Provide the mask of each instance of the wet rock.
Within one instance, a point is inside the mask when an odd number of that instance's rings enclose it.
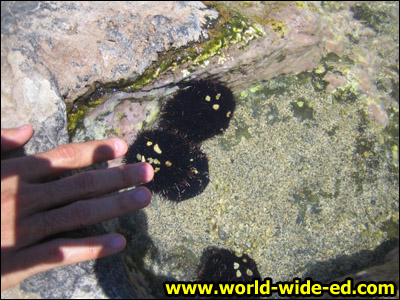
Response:
[[[394,282],[397,289],[394,293],[398,294],[399,278],[399,248],[397,247],[389,252],[384,258],[384,263],[366,269],[356,273],[347,275],[333,280],[331,281],[339,282],[343,282],[349,277],[353,279],[353,286],[360,283],[371,282],[389,282],[393,283]],[[347,298],[343,296],[335,297],[328,295],[324,295],[325,298],[332,299],[344,299]],[[355,297],[355,299],[361,299],[364,297]]]
[[[158,53],[173,48],[178,48],[191,42],[207,37],[207,32],[203,27],[206,21],[217,17],[217,12],[209,9],[200,2],[120,2],[96,4],[85,2],[1,2],[1,19],[1,69],[2,77],[1,98],[1,126],[6,129],[28,123],[33,125],[35,132],[34,137],[25,147],[25,153],[32,154],[47,150],[68,142],[66,114],[66,105],[85,92],[96,82],[117,81],[121,79],[135,79],[158,58]],[[105,298],[109,297],[130,298],[139,297],[130,285],[127,279],[108,283],[111,294],[105,290],[107,284],[101,283],[94,270],[95,262],[86,262],[50,271],[35,276],[23,283],[23,291],[37,293],[37,297],[54,298],[76,297]],[[154,106],[137,104],[128,109],[133,113],[125,115],[126,121],[138,122],[146,120],[146,110],[152,110]],[[124,268],[120,259],[113,260],[98,274],[107,274],[113,279],[109,270],[113,269],[119,277],[123,276]],[[116,118],[122,119],[118,114],[120,109],[124,114],[127,103],[122,101],[122,106],[115,111]],[[105,136],[104,132],[88,138],[101,138]],[[75,281],[79,278],[80,285]],[[109,117],[111,124],[113,119]]]
[[[1,44],[2,80],[1,123],[2,127],[14,127],[30,122],[35,128],[35,140],[26,146],[26,152],[31,153],[46,150],[67,142],[65,107],[64,102],[72,102],[78,96],[84,93],[95,82],[104,82],[136,78],[158,58],[158,52],[180,47],[188,43],[207,36],[207,31],[202,28],[207,18],[211,19],[217,16],[217,12],[207,9],[202,3],[168,2],[157,3],[135,2],[105,3],[99,5],[87,2],[62,3],[46,2],[2,2],[2,35]]]
[[[117,90],[101,98],[87,99],[95,104],[87,110],[81,124],[74,129],[73,142],[119,136],[130,142],[141,128],[154,121],[161,103],[172,93],[178,82],[194,78],[217,77],[239,95],[244,89],[282,74],[312,71],[325,59],[324,67],[319,74],[327,84],[320,84],[322,91],[332,94],[341,101],[340,93],[354,95],[351,99],[367,105],[369,115],[385,126],[389,121],[384,107],[389,107],[396,90],[386,83],[388,93],[381,97],[374,83],[385,74],[376,73],[380,69],[396,75],[398,44],[393,39],[398,33],[376,36],[376,32],[352,16],[351,3],[322,4],[306,2],[276,3],[227,3],[225,7],[208,8],[200,2],[119,2],[96,4],[85,2],[2,2],[2,50],[1,54],[2,74],[2,127],[13,127],[27,123],[34,124],[35,134],[33,140],[26,148],[27,153],[41,152],[67,142],[65,103],[71,105],[79,96],[98,89],[104,83],[136,82],[147,70],[150,74],[138,89]],[[127,236],[128,244],[124,258],[133,283],[150,282],[152,278],[159,277],[158,283],[170,279],[189,280],[193,259],[178,258],[185,263],[168,262],[168,246],[180,240],[175,237],[167,242],[163,231],[166,227],[179,234],[188,232],[183,246],[198,254],[198,241],[209,241],[204,229],[192,234],[189,224],[182,230],[187,218],[181,224],[175,206],[171,211],[171,221],[147,210],[146,215],[152,221],[149,232],[122,223],[113,229],[121,231]],[[129,297],[126,293],[102,294],[93,273],[93,263],[84,263],[36,276],[23,284],[24,291],[36,292],[42,297]],[[46,278],[52,278],[51,283],[80,279],[85,285],[68,285],[56,295],[51,293],[52,284],[46,283]],[[246,140],[259,135],[244,123],[236,129],[239,139],[244,128]],[[205,30],[219,14],[222,32]],[[274,116],[274,123],[280,123],[276,103],[266,103]],[[166,55],[160,63],[160,53],[169,50],[182,51],[171,59]],[[235,237],[229,224],[220,224],[230,234],[224,238],[228,242]],[[190,221],[194,224],[206,216],[198,214],[200,207],[196,206],[196,214]],[[287,157],[280,157],[272,162],[287,173],[288,167],[278,164]],[[385,44],[385,49],[380,48],[382,58],[370,49]],[[137,248],[144,231],[146,235],[140,252]],[[120,261],[108,269],[121,270]],[[398,23],[398,14],[386,14]],[[134,223],[138,218],[130,215],[125,218]],[[327,125],[333,136],[338,128]],[[148,292],[156,294],[161,284]],[[276,264],[268,269],[281,271]],[[154,200],[153,207],[164,205]],[[262,246],[256,245],[251,244],[255,251]],[[164,227],[161,219],[167,220],[168,225]],[[246,230],[247,226],[241,226],[239,233]],[[234,161],[241,161],[241,157],[234,157]],[[225,242],[222,232],[218,237]],[[289,223],[288,229],[297,225]],[[153,230],[158,223],[160,230]],[[91,288],[99,292],[91,294]],[[277,96],[282,89],[276,88]],[[278,262],[281,258],[267,262]],[[279,231],[273,238],[279,238]]]

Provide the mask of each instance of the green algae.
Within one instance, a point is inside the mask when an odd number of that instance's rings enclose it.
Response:
[[[85,115],[88,108],[87,106],[82,106],[78,109],[79,108],[73,109],[74,108],[67,109],[67,126],[69,135],[70,137],[75,130],[78,123],[82,120]]]
[[[332,137],[335,136],[339,129],[339,126],[335,125],[337,126],[335,126],[330,130],[327,131],[328,136]]]
[[[184,64],[190,63],[190,67],[185,70],[188,74],[195,70],[191,67],[196,67],[203,64],[206,64],[209,59],[217,55],[224,56],[222,50],[239,43],[242,48],[246,47],[251,40],[258,38],[264,35],[263,29],[258,24],[251,22],[244,16],[234,11],[228,11],[223,6],[211,5],[219,11],[220,17],[216,24],[213,24],[214,28],[209,31],[209,38],[203,41],[191,43],[190,45],[178,49],[174,49],[161,54],[159,60],[146,70],[142,76],[137,80],[127,85],[124,90],[129,92],[137,90],[157,77],[162,73],[170,70],[174,71]]]
[[[389,119],[389,123],[383,131],[385,148],[386,152],[392,159],[392,163],[390,167],[394,173],[396,173],[398,179],[399,172],[398,174],[399,162],[399,113],[398,109],[390,108],[388,111]]]
[[[79,123],[84,117],[87,111],[104,102],[104,95],[120,91],[131,92],[136,91],[160,76],[163,73],[169,71],[175,71],[185,65],[189,66],[181,71],[188,75],[197,67],[204,64],[207,65],[209,59],[217,56],[224,57],[223,50],[237,44],[242,49],[248,45],[251,40],[258,38],[264,35],[264,31],[257,23],[249,21],[249,19],[235,11],[230,11],[222,6],[216,5],[210,5],[219,11],[220,15],[217,21],[209,21],[208,27],[212,27],[209,31],[209,38],[199,42],[194,42],[179,49],[174,49],[159,54],[159,59],[150,66],[140,77],[133,79],[123,79],[116,82],[100,83],[96,83],[83,95],[73,102],[75,103],[67,108],[68,128],[69,136],[72,136]]]
[[[321,58],[319,66],[310,72],[302,72],[297,75],[301,82],[305,82],[311,79],[314,90],[325,94],[326,89],[329,84],[324,78],[329,71],[336,74],[341,75],[349,68],[355,64],[354,60],[346,56],[339,57],[336,53],[330,52]],[[337,95],[336,98],[341,99],[347,99],[346,94],[345,96],[346,91],[342,91],[342,95]]]
[[[320,205],[318,195],[314,194],[313,193],[310,189],[304,188],[300,193],[292,195],[295,204],[296,203],[299,207],[299,209],[298,214],[296,220],[296,224],[300,224],[304,222],[305,219],[307,214],[308,208],[310,205],[310,213],[313,214],[319,214],[322,210],[320,209]]]
[[[237,127],[235,131],[235,138],[239,143],[242,138],[243,137],[248,140],[252,138],[252,135],[248,132],[250,126],[243,124],[242,124],[238,126]]]
[[[291,102],[292,110],[295,118],[296,118],[301,121],[310,120],[315,120],[314,117],[314,110],[311,103],[310,103],[303,98],[299,98],[296,102]]]
[[[194,265],[198,265],[200,261],[199,260],[193,252],[192,250],[187,248],[183,246],[179,246],[175,248],[173,252],[169,253],[169,257],[167,258],[167,262],[172,261],[173,262],[173,266],[170,270],[170,272],[175,272],[173,273],[179,272],[183,273],[187,271],[189,267]]]
[[[332,93],[334,101],[339,102],[356,102],[358,99],[357,93],[351,85],[343,87],[338,87],[334,93]]]
[[[397,222],[392,218],[391,219],[384,222],[383,221],[383,225],[381,228],[383,232],[386,232],[387,236],[387,238],[392,239],[399,239],[399,223]]]
[[[360,22],[364,23],[375,31],[379,33],[384,30],[384,25],[390,23],[390,18],[388,14],[384,11],[377,8],[373,8],[367,3],[358,3],[351,8],[355,19],[360,20]]]

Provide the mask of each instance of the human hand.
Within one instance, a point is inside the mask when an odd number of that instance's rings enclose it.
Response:
[[[1,291],[6,289],[37,273],[61,266],[114,254],[122,250],[126,244],[125,238],[118,234],[112,234],[76,239],[61,238],[42,240],[55,234],[87,226],[128,213],[147,206],[152,198],[148,188],[142,187],[116,194],[103,196],[105,194],[150,181],[154,175],[153,168],[147,163],[141,163],[121,166],[105,170],[90,171],[53,181],[43,181],[65,172],[122,156],[127,150],[127,145],[123,140],[114,138],[104,140],[64,145],[39,154],[1,161]],[[8,151],[20,147],[32,137],[33,129],[29,124],[16,129],[1,129],[1,151]]]

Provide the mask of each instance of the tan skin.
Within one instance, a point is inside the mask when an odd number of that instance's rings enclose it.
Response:
[[[90,171],[56,180],[47,180],[68,171],[119,157],[125,154],[128,146],[123,140],[114,138],[104,140],[64,145],[40,154],[4,160],[1,163],[1,291],[7,289],[19,283],[23,280],[37,273],[61,266],[111,255],[120,251],[126,246],[126,239],[121,235],[112,233],[99,236],[75,239],[63,238],[48,239],[55,234],[87,226],[143,208],[151,202],[151,192],[144,186],[120,193],[109,195],[109,193],[150,181],[155,174],[151,165],[144,163],[121,166],[104,170]],[[1,152],[9,151],[22,146],[32,137],[33,129],[29,124],[16,129],[1,129]]]

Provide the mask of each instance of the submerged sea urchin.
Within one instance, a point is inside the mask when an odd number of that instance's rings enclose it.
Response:
[[[261,277],[255,261],[246,254],[237,254],[232,251],[225,249],[220,249],[213,247],[208,247],[203,253],[201,260],[201,264],[196,281],[207,282],[249,282],[256,278],[260,279]]]
[[[174,132],[168,132],[160,130],[148,130],[140,133],[133,144],[129,148],[125,157],[125,163],[149,162],[154,168],[154,177],[152,181],[144,185],[154,192],[160,194],[170,200],[179,202],[193,197],[201,193],[209,183],[208,160],[205,154],[200,151],[199,147],[189,141],[180,135]]]
[[[175,130],[185,135],[191,141],[195,143],[199,143],[215,135],[223,133],[227,128],[232,117],[235,107],[235,100],[231,91],[226,87],[218,83],[210,81],[201,80],[199,81],[192,81],[183,84],[173,99],[168,100],[162,109],[160,123],[160,127],[165,130]]]

